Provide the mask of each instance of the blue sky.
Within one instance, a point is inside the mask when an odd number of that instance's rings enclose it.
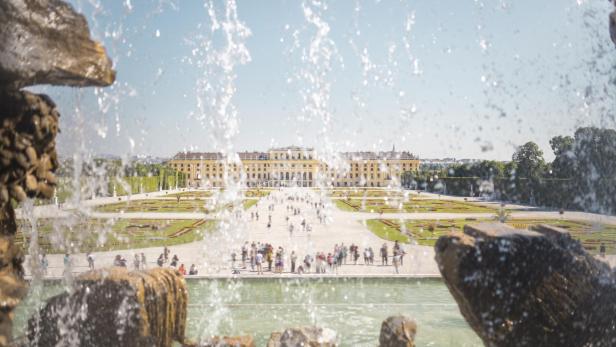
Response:
[[[535,140],[551,159],[548,139],[557,134],[571,134],[578,125],[614,126],[615,94],[605,90],[609,78],[616,76],[612,51],[607,28],[608,1],[556,0],[476,1],[472,0],[360,1],[329,1],[322,18],[330,27],[329,35],[338,50],[326,79],[332,85],[328,106],[333,120],[324,140],[321,120],[301,121],[303,102],[299,93],[307,85],[296,79],[294,73],[305,66],[298,51],[291,51],[295,30],[302,49],[308,46],[316,31],[305,21],[300,1],[280,0],[261,1],[237,0],[238,16],[253,34],[245,41],[252,61],[236,67],[235,94],[232,101],[238,112],[239,134],[232,140],[235,150],[264,150],[273,145],[302,144],[319,148],[326,139],[342,151],[388,149],[393,145],[427,158],[441,157],[509,159],[516,145]],[[188,60],[200,35],[207,37],[211,23],[202,1],[73,1],[75,6],[85,13],[95,37],[103,41],[117,68],[117,82],[112,88],[80,90],[54,87],[39,88],[57,100],[62,114],[62,133],[59,138],[60,155],[70,155],[80,149],[96,154],[148,154],[167,157],[180,150],[213,150],[210,125],[197,119],[196,85],[204,70]],[[365,49],[374,68],[364,74],[360,55]],[[414,12],[414,24],[408,34],[404,27]],[[224,7],[223,1],[214,1],[218,14]],[[407,52],[404,47],[404,39],[411,44]]]

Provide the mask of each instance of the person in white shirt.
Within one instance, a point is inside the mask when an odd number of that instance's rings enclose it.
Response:
[[[256,258],[257,274],[263,274],[262,265],[263,260],[263,256],[261,252],[257,253]]]

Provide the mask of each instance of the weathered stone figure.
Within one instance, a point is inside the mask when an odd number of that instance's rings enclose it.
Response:
[[[463,316],[487,346],[616,346],[616,278],[612,269],[586,252],[578,241],[573,240],[566,231],[543,225],[535,226],[532,231],[515,229],[499,223],[465,226],[464,231],[441,237],[435,246],[437,261],[444,280],[456,301]]]
[[[101,45],[91,40],[86,20],[74,11],[71,6],[59,0],[2,0],[0,4],[0,347],[10,344],[13,311],[26,292],[23,274],[21,250],[13,244],[16,231],[15,215],[11,200],[22,201],[28,197],[52,198],[56,180],[54,174],[58,164],[55,146],[55,138],[59,130],[58,124],[59,114],[54,104],[49,97],[19,90],[23,87],[38,84],[81,86],[103,86],[112,84],[116,75]]]
[[[390,316],[382,322],[379,340],[379,347],[414,347],[415,345],[414,341],[417,329],[416,322],[405,316],[399,315],[397,316]]]
[[[78,277],[73,291],[52,297],[38,315],[31,318],[28,323],[27,339],[29,347],[67,345],[97,347],[115,346],[148,347],[152,346],[171,347],[174,341],[183,342],[186,323],[188,294],[184,278],[176,270],[170,269],[156,268],[145,271],[136,271],[130,272],[121,267],[116,267],[88,272]]]

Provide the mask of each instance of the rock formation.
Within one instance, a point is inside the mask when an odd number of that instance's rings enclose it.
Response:
[[[464,232],[457,232],[440,238],[435,245],[436,257],[444,281],[457,302],[462,315],[487,346],[616,346],[616,278],[609,266],[590,255],[564,230],[544,225],[534,226],[532,231],[514,229],[498,222],[464,226]]]
[[[7,346],[11,340],[13,310],[27,292],[23,278],[23,256],[20,249],[14,245],[14,237],[17,230],[12,201],[22,201],[27,197],[51,198],[55,184],[54,172],[57,167],[55,138],[59,130],[58,124],[59,114],[49,97],[18,90],[22,87],[37,84],[80,86],[104,86],[113,83],[115,75],[111,62],[100,44],[90,39],[89,29],[84,18],[75,12],[71,6],[59,0],[2,0],[0,4],[0,346]]]
[[[311,326],[303,326],[305,327],[289,328],[281,333],[276,332],[272,333],[266,347],[293,347],[297,346],[314,347],[333,347],[337,346],[337,336],[336,332],[330,329]]]
[[[184,279],[176,270],[157,268],[146,271],[128,271],[124,268],[116,267],[88,272],[77,278],[74,290],[70,293],[64,293],[51,298],[39,314],[29,320],[27,334],[30,346],[47,346],[64,345],[87,346],[172,346],[173,341],[183,342],[187,311],[187,289]]]
[[[416,323],[408,317],[403,316],[392,316],[383,321],[381,328],[379,339],[379,347],[414,347],[415,345],[414,341],[417,329]]]
[[[87,22],[83,16],[75,12],[70,5],[60,0],[2,0],[0,6],[0,84],[15,89],[30,85],[45,84],[75,86],[104,86],[112,84],[116,76],[110,60],[106,55],[103,47],[97,42],[91,39]]]

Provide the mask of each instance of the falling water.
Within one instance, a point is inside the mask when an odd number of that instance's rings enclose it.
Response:
[[[212,198],[213,203],[208,207],[214,209],[214,217],[217,221],[216,231],[204,239],[202,250],[207,256],[202,265],[203,272],[210,273],[232,272],[228,267],[233,249],[247,239],[243,210],[243,189],[245,185],[245,172],[239,157],[234,148],[239,129],[238,111],[233,101],[236,90],[236,67],[250,62],[251,58],[245,42],[251,34],[250,30],[239,18],[235,0],[227,0],[221,10],[211,1],[205,1],[204,6],[209,18],[209,31],[199,35],[193,43],[192,57],[188,61],[195,61],[202,74],[197,79],[197,118],[209,132],[215,152],[222,153],[219,162],[223,164],[223,190],[216,190]],[[207,291],[208,300],[211,304],[210,309],[204,313],[199,322],[200,339],[205,340],[217,333],[224,324],[233,324],[225,320],[229,317],[225,304],[234,299],[232,294],[238,292],[237,287],[241,285],[240,281],[229,283],[224,293],[220,292],[215,283],[211,283]]]

